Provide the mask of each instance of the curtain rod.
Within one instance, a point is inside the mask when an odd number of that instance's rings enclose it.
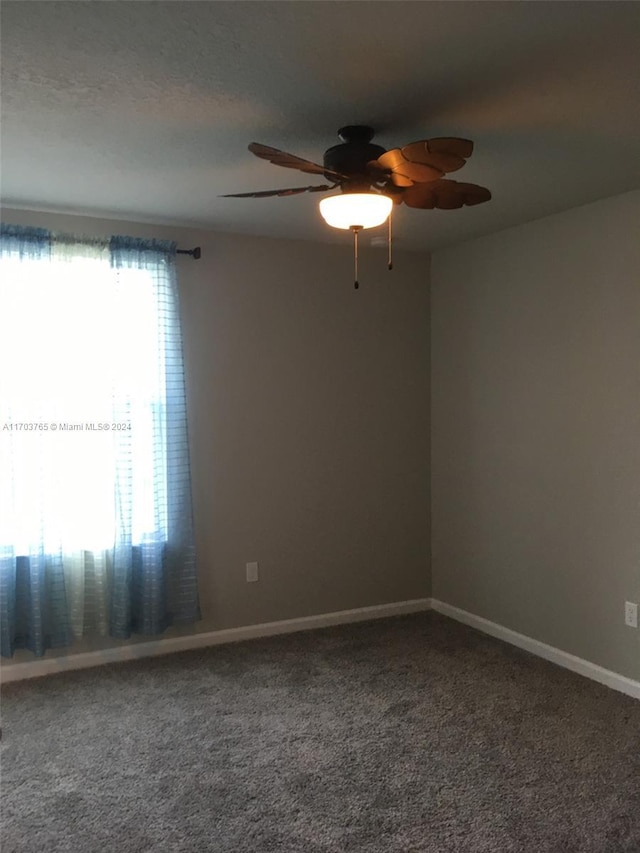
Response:
[[[194,260],[199,260],[201,257],[201,247],[198,246],[189,250],[185,250],[177,249],[176,252],[178,254],[183,254],[192,256]]]

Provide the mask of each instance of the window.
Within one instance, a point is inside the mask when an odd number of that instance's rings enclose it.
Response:
[[[197,615],[181,341],[174,270],[174,245],[123,238],[100,241],[85,240],[3,225],[0,259],[0,316],[4,319],[0,342],[0,554],[2,558],[2,606],[17,619],[21,597],[51,599],[51,589],[57,585],[57,597],[64,600],[67,626],[64,644],[87,631],[88,613],[102,611],[94,629],[126,637],[133,629],[155,634],[183,614]],[[12,653],[16,644],[36,649],[25,625],[8,641]],[[157,604],[151,617],[142,611],[151,589]],[[41,590],[33,577],[39,573],[45,577]],[[44,637],[37,649],[56,644]],[[127,599],[116,590],[126,581]]]

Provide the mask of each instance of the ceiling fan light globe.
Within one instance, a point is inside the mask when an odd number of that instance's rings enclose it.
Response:
[[[344,193],[323,198],[319,204],[320,213],[327,224],[333,227],[345,230],[373,228],[383,224],[388,218],[391,212],[393,204],[391,198],[375,193]]]

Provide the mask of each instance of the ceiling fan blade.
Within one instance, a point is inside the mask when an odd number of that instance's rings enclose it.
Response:
[[[473,141],[467,139],[450,137],[440,137],[427,140],[430,152],[452,154],[465,159],[469,158],[473,152],[474,146]]]
[[[434,166],[422,162],[418,163],[410,162],[404,155],[403,150],[396,148],[386,152],[373,162],[375,168],[380,168],[390,172],[392,181],[398,186],[409,186],[413,183],[424,183],[442,178],[444,171]]]
[[[466,206],[471,206],[485,202],[491,199],[491,194],[489,190],[478,185],[453,181],[453,180],[442,179],[437,181],[421,184],[416,184],[405,189],[402,195],[402,200],[410,207],[424,209],[456,209]]]
[[[415,182],[413,180],[406,176],[397,172],[391,171],[391,179],[393,183],[396,187],[401,187],[403,188],[412,186]]]
[[[439,169],[443,174],[449,172],[455,171],[463,167],[466,161],[465,158],[449,150],[446,150],[444,146],[432,145],[433,140],[421,140],[402,147],[401,152],[404,157],[411,163],[423,164]]]
[[[430,140],[422,140],[411,143],[401,148],[391,149],[369,164],[370,172],[375,173],[386,169],[395,185],[407,187],[415,183],[425,183],[440,179],[445,174],[462,168],[473,149],[473,143],[469,140],[454,138],[437,138]]]
[[[489,201],[492,197],[491,193],[487,188],[470,183],[456,182],[452,181],[451,183],[456,183],[457,191],[462,194],[464,198],[464,204],[467,206],[472,206]]]
[[[219,197],[252,198],[259,198],[281,196],[288,196],[308,192],[321,192],[333,189],[334,185],[316,185],[314,186],[288,188],[273,190],[220,195]]]
[[[259,158],[264,159],[272,163],[283,167],[296,169],[307,173],[331,176],[340,179],[347,177],[322,166],[304,159],[272,147],[253,142],[248,147],[249,151]]]

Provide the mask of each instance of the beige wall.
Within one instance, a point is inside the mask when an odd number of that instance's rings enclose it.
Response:
[[[197,630],[214,630],[428,596],[430,592],[429,549],[429,256],[417,253],[398,253],[393,273],[387,272],[385,252],[371,248],[362,251],[361,290],[352,289],[352,258],[346,234],[344,246],[238,236],[21,211],[3,211],[4,221],[88,234],[126,234],[175,238],[182,247],[203,246],[203,260],[178,260],[185,349],[196,528],[204,619]],[[245,582],[245,562],[260,561],[260,582],[251,585]]]
[[[640,193],[635,192],[586,206],[436,253],[432,260],[432,556],[434,597],[635,679],[640,679],[640,632],[623,625],[624,600],[640,601]]]
[[[386,273],[384,252],[366,251],[359,292],[352,290],[350,248],[7,210],[5,221],[97,234],[123,233],[176,238],[182,246],[203,245],[203,260],[179,259],[190,417],[196,523],[204,617],[197,630],[208,631],[429,595],[429,263],[427,255],[399,254],[394,273]],[[638,233],[640,194],[632,192],[436,253],[432,265],[432,560],[435,597],[630,677],[640,679],[640,633],[623,625],[623,601],[640,599],[640,255]],[[261,582],[245,583],[244,563],[259,560]]]

